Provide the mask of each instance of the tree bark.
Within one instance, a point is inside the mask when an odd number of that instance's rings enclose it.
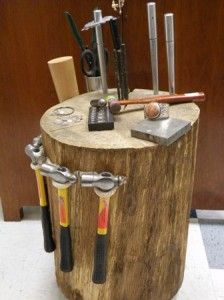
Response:
[[[108,171],[114,174],[127,176],[127,183],[119,188],[110,201],[109,218],[109,238],[107,258],[107,279],[105,284],[97,285],[92,282],[92,276],[94,253],[94,247],[97,225],[98,199],[92,188],[82,188],[78,182],[70,188],[70,201],[71,233],[74,259],[75,263],[73,271],[69,273],[62,273],[59,268],[59,226],[57,196],[57,191],[48,180],[53,229],[56,242],[55,263],[57,281],[64,294],[70,299],[102,300],[168,300],[174,296],[182,283],[184,271],[189,217],[192,197],[196,155],[199,109],[194,103],[171,106],[170,111],[170,116],[192,121],[191,130],[170,146],[166,147],[130,137],[130,128],[144,117],[143,111],[128,112],[115,116],[115,130],[99,132],[88,132],[87,123],[89,101],[99,96],[95,92],[78,96],[53,107],[44,114],[41,120],[41,126],[45,150],[47,155],[53,163],[66,166],[73,171]],[[53,109],[61,106],[70,106],[83,115],[83,120],[79,123],[62,128],[54,123]],[[132,93],[131,97],[142,96],[149,92],[139,90]]]

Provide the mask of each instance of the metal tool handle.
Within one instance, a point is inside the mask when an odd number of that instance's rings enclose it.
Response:
[[[107,78],[107,74],[105,58],[105,53],[104,49],[102,32],[102,28],[101,24],[97,25],[96,25],[95,29],[96,33],[96,37],[98,54],[100,70],[101,78],[102,82],[102,86],[103,94],[107,94],[108,92]],[[94,20],[96,23],[101,21],[102,17],[102,11],[100,10],[94,10]]]
[[[164,15],[165,29],[166,46],[167,62],[168,73],[169,89],[169,93],[171,94],[175,94],[175,66],[174,47],[174,20],[173,15],[172,13],[168,13]]]
[[[92,281],[96,284],[101,284],[105,282],[106,280],[106,267],[107,247],[107,234],[105,235],[97,234],[96,236],[95,247],[94,266]]]
[[[117,18],[116,18],[109,20],[110,26],[110,28],[113,42],[114,48],[114,49],[119,50],[121,47],[121,38],[119,28],[119,23]]]
[[[46,252],[53,252],[55,249],[55,245],[54,241],[52,237],[52,228],[50,214],[49,210],[47,193],[43,176],[40,174],[40,170],[37,168],[35,171],[36,178],[38,189],[39,199],[41,211],[41,218],[43,234],[44,244],[44,248]]]
[[[49,206],[41,206],[41,218],[43,233],[44,243],[44,247],[45,251],[49,253],[54,251],[55,249],[55,244],[52,235],[52,228],[50,216]]]
[[[157,33],[156,14],[156,3],[152,2],[148,2],[150,3],[147,3],[148,25],[149,34],[150,48],[151,66],[152,76],[153,86],[153,90],[155,95],[159,93],[159,89],[158,70],[158,54],[157,37]]]
[[[72,16],[69,12],[65,11],[64,14],[67,20],[72,33],[75,40],[83,52],[85,50],[85,46],[81,37],[79,31],[75,22]]]
[[[121,44],[122,64],[123,62],[122,66],[123,86],[123,99],[127,99],[129,98],[128,93],[129,95],[128,78],[127,61],[126,46],[125,44]]]

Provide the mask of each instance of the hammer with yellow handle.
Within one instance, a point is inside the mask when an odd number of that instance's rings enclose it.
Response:
[[[70,229],[69,204],[69,187],[77,181],[77,176],[68,169],[68,168],[44,162],[40,168],[40,173],[43,175],[51,178],[53,186],[57,188],[58,192],[58,205],[59,209],[60,231],[60,250],[61,254],[60,267],[61,271],[66,272],[71,272],[73,268],[74,263],[72,249]]]
[[[32,144],[28,144],[25,148],[25,153],[31,158],[32,164],[31,162],[31,167],[35,172],[38,190],[40,207],[41,211],[41,217],[43,233],[44,243],[44,248],[46,252],[51,252],[55,250],[55,244],[52,235],[52,228],[49,208],[48,201],[48,196],[47,191],[45,187],[45,182],[43,177],[40,172],[40,166],[46,159],[43,148],[41,138],[41,136],[37,136],[39,137],[34,138]]]

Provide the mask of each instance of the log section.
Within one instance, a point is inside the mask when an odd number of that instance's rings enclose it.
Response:
[[[199,109],[194,103],[177,105],[170,107],[170,116],[191,121],[192,126],[189,132],[170,146],[166,147],[130,137],[130,128],[139,121],[143,119],[143,111],[127,112],[115,116],[115,131],[89,132],[87,122],[89,101],[98,97],[97,92],[81,95],[50,108],[43,116],[41,120],[41,127],[46,154],[52,162],[66,166],[72,170],[91,171],[108,171],[118,175],[127,175],[127,184],[119,188],[110,201],[109,232],[109,237],[107,263],[107,280],[105,284],[97,285],[91,282],[93,268],[94,246],[97,224],[98,200],[92,188],[81,188],[79,183],[70,187],[71,217],[71,231],[75,264],[73,271],[69,273],[62,273],[59,268],[59,227],[57,197],[57,192],[49,180],[48,185],[54,233],[57,247],[55,254],[55,264],[57,281],[64,294],[70,299],[102,300],[167,300],[172,298],[178,290],[182,282],[184,272],[189,214],[191,205],[196,155]],[[54,123],[56,117],[52,113],[54,109],[63,106],[71,106],[84,117],[81,122],[62,128]],[[143,96],[150,91],[143,90],[135,90],[130,97]]]

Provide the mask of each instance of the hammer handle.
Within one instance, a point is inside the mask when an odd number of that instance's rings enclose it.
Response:
[[[111,198],[100,198],[99,204],[98,221],[98,225],[96,238],[95,245],[94,266],[92,281],[97,284],[101,284],[105,282],[106,280],[106,269],[107,247],[107,233],[108,225],[109,203],[109,199]]]
[[[103,284],[106,280],[106,267],[107,247],[107,234],[105,235],[97,234],[96,236],[95,247],[94,266],[92,281],[96,284]]]
[[[201,102],[205,101],[205,94],[202,92],[198,92],[194,93],[179,94],[173,95],[163,95],[151,96],[143,98],[132,99],[130,100],[120,100],[119,103],[120,105],[137,104],[143,104],[153,102],[165,103],[174,104],[180,103],[195,102]]]
[[[71,242],[70,227],[68,226],[66,227],[60,226],[60,248],[61,254],[60,267],[61,271],[66,272],[70,272],[72,271],[74,262],[73,263],[72,247]]]
[[[43,234],[44,242],[44,248],[46,252],[53,252],[55,249],[55,245],[54,241],[52,237],[52,228],[50,214],[48,203],[47,194],[45,186],[45,182],[43,177],[40,173],[40,169],[36,169],[35,172],[38,190],[40,206],[41,210],[41,218]]]
[[[73,258],[71,240],[69,216],[69,207],[68,192],[68,188],[58,188],[58,196],[59,208],[60,230],[60,248],[61,254],[60,267],[61,271],[66,272],[71,272],[73,268],[73,263],[74,265]]]

